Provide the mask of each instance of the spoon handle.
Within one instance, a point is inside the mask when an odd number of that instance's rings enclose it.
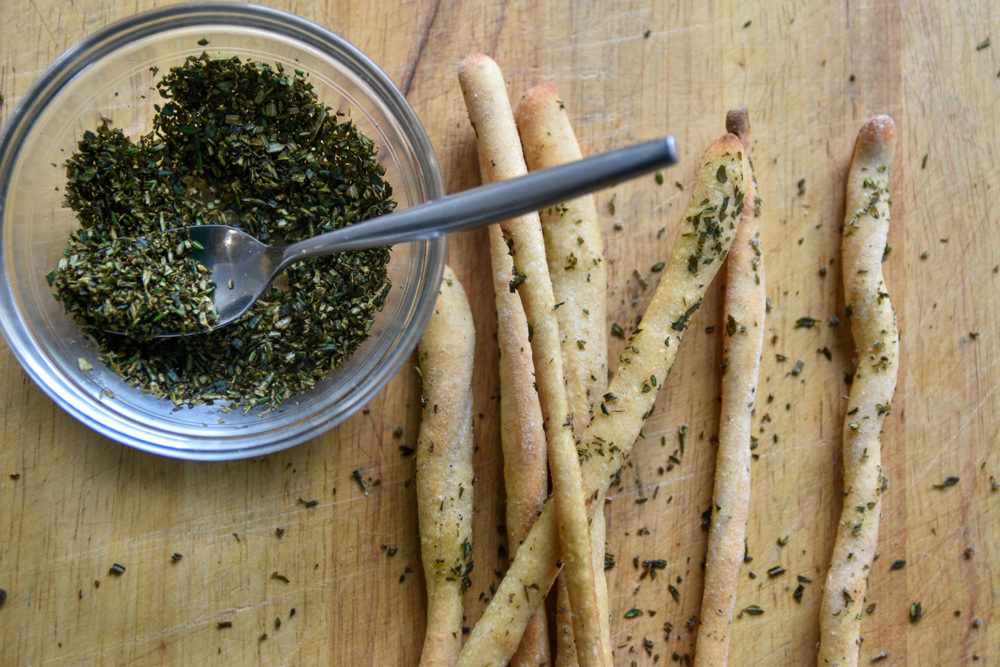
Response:
[[[293,262],[319,255],[384,246],[404,242],[433,238],[449,233],[471,229],[508,219],[558,203],[676,163],[677,153],[674,137],[669,136],[499,182],[477,187],[301,241],[285,248],[281,268]]]

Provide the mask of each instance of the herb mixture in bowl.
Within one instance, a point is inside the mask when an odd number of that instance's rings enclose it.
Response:
[[[225,400],[247,409],[257,405],[276,406],[288,397],[306,391],[344,361],[365,338],[391,287],[387,275],[389,248],[349,252],[297,263],[236,323],[211,332],[213,290],[227,287],[210,284],[203,266],[188,257],[191,244],[171,229],[202,224],[230,224],[272,244],[286,244],[390,212],[396,206],[371,139],[319,102],[305,73],[231,57],[212,57],[203,53],[170,70],[156,85],[164,103],[156,105],[152,131],[135,139],[106,124],[83,134],[76,153],[67,160],[66,204],[75,211],[81,227],[73,232],[57,268],[47,276],[65,310],[99,343],[102,361],[131,385],[180,405]],[[153,339],[159,332],[200,331],[180,338]]]

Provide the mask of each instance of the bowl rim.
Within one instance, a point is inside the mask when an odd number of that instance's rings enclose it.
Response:
[[[160,32],[199,25],[235,25],[271,32],[296,40],[324,54],[346,56],[346,65],[372,90],[405,130],[419,164],[419,180],[429,200],[444,196],[443,176],[427,132],[402,92],[379,66],[350,42],[314,22],[282,10],[253,4],[222,2],[175,4],[142,12],[112,22],[68,47],[38,76],[18,102],[0,130],[0,228],[2,232],[11,174],[20,154],[21,147],[39,115],[69,81],[82,72],[98,56],[103,56],[129,43]],[[16,360],[38,387],[66,412],[91,429],[122,444],[154,454],[187,460],[218,461],[261,456],[287,448],[327,431],[354,414],[383,390],[412,352],[429,319],[438,289],[426,289],[409,308],[415,314],[410,326],[399,332],[395,344],[384,357],[383,362],[332,409],[300,419],[294,432],[275,437],[271,431],[244,438],[238,436],[198,439],[198,450],[180,446],[191,441],[191,436],[136,427],[118,418],[109,422],[105,413],[95,412],[63,376],[26,352],[40,345],[27,333],[10,284],[5,280],[0,281],[0,330]],[[446,236],[419,242],[427,259],[422,279],[435,286],[440,282],[447,252]],[[8,271],[5,256],[0,247],[0,275],[6,276]],[[149,439],[154,433],[161,436],[155,441]]]

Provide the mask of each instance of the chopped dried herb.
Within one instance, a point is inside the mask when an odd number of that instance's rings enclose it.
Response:
[[[316,499],[306,501],[300,497],[297,501],[301,504],[306,508],[312,508],[318,505],[318,500],[314,500]]]
[[[374,314],[383,307],[390,287],[387,274],[389,248],[352,252],[300,262],[291,268],[240,321],[216,331],[171,339],[145,340],[158,326],[178,331],[173,318],[188,318],[194,331],[212,324],[207,295],[215,288],[188,259],[192,248],[170,248],[185,241],[167,229],[202,224],[235,224],[265,243],[286,244],[389,212],[396,206],[372,141],[351,122],[321,103],[305,73],[286,74],[281,66],[200,55],[172,69],[155,84],[161,97],[149,132],[134,139],[106,123],[82,134],[76,153],[67,160],[66,205],[75,212],[80,228],[71,233],[59,264],[48,277],[69,315],[98,343],[100,360],[134,387],[179,405],[223,401],[247,410],[255,406],[274,407],[290,396],[307,391],[345,360],[369,334]],[[107,334],[106,327],[131,333],[128,337]],[[145,272],[139,268],[148,254],[155,259]],[[167,318],[150,324],[150,314]]]
[[[795,601],[801,603],[803,596],[805,588],[803,584],[798,584],[796,588],[794,589],[793,593],[793,597]]]
[[[624,617],[629,619],[634,618],[642,614],[642,612],[640,609],[633,607],[628,610],[624,613]]]
[[[232,622],[230,621],[221,621],[217,623],[217,628],[220,629],[231,628],[232,626]]]
[[[991,39],[988,35],[986,38],[976,45],[976,51],[980,51],[988,48],[991,44]]]
[[[351,472],[352,479],[357,482],[361,489],[364,495],[367,495],[367,486],[359,470],[356,469]]]
[[[276,571],[272,573],[270,578],[281,581],[285,583],[291,583],[288,577]]]
[[[744,608],[743,612],[750,615],[760,615],[764,613],[764,609],[756,604],[751,604]]]
[[[768,569],[767,573],[769,577],[774,577],[782,574],[786,572],[786,568],[776,565]]]
[[[0,588],[0,606],[2,606],[5,602],[7,597],[7,593],[5,589]]]
[[[176,563],[182,560],[183,556],[182,554],[174,552],[171,557],[171,561],[172,563]]]
[[[612,323],[611,328],[611,334],[616,337],[621,338],[625,337],[624,331],[620,325],[616,323]]]
[[[880,661],[888,657],[891,653],[891,651],[887,649],[883,649],[876,654],[872,659],[872,662]]]
[[[922,603],[920,602],[915,602],[910,604],[909,611],[909,621],[912,623],[916,623],[922,618],[923,614]]]
[[[959,477],[955,476],[949,476],[944,479],[942,483],[931,485],[935,489],[944,489],[956,485],[960,481]]]
[[[127,570],[124,566],[117,563],[114,563],[109,570],[109,574],[119,576]]]
[[[814,318],[806,316],[807,317],[801,317],[797,319],[795,324],[796,328],[810,328],[814,326],[818,321]]]
[[[899,570],[905,567],[907,561],[903,560],[896,560],[891,564],[890,569],[892,571]]]

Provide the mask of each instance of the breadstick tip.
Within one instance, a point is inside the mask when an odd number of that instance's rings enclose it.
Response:
[[[725,124],[726,131],[737,136],[744,145],[746,145],[750,127],[749,117],[747,108],[742,108],[732,109],[727,112]]]
[[[498,64],[491,58],[487,55],[482,53],[475,53],[467,56],[462,60],[459,66],[458,72],[460,79],[465,74],[475,70],[495,69],[498,73],[500,70]]]
[[[519,126],[538,116],[549,106],[559,103],[558,95],[555,88],[549,83],[543,83],[535,86],[525,92],[518,104],[516,115],[517,122]]]
[[[880,157],[891,159],[891,155],[895,147],[897,136],[897,128],[892,118],[887,115],[878,115],[867,121],[859,131],[855,146],[855,155],[867,157]]]
[[[727,132],[716,139],[710,146],[706,154],[713,153],[721,153],[728,150],[738,152],[744,151],[744,146],[737,135]]]

